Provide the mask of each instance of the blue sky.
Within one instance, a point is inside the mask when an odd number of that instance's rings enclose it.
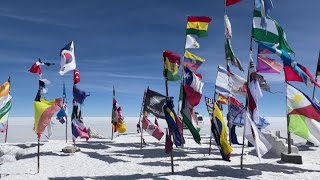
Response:
[[[33,116],[33,102],[38,86],[38,78],[36,74],[31,74],[27,71],[37,58],[57,63],[54,67],[43,67],[43,76],[53,82],[49,86],[48,98],[60,97],[62,93],[62,82],[66,81],[68,102],[72,101],[72,83],[73,73],[71,72],[62,77],[58,74],[60,59],[59,50],[72,40],[75,42],[75,53],[81,81],[78,87],[83,90],[90,92],[91,96],[87,98],[83,107],[83,116],[110,116],[112,103],[112,86],[116,86],[116,96],[123,109],[124,116],[139,116],[144,88],[148,88],[165,93],[164,79],[162,75],[163,67],[162,52],[167,49],[183,54],[187,15],[203,15],[210,16],[213,20],[209,27],[209,37],[198,39],[201,48],[191,51],[207,60],[199,69],[205,83],[203,91],[204,96],[213,96],[217,65],[225,65],[224,50],[223,0],[174,0],[139,0],[129,1],[125,0],[109,1],[101,0],[43,1],[39,0],[25,1],[12,0],[1,2],[0,13],[0,81],[5,81],[10,74],[12,81],[11,91],[13,98],[13,105],[10,116]],[[271,17],[278,21],[286,32],[289,44],[295,50],[297,60],[307,67],[311,72],[315,72],[319,49],[320,15],[318,9],[320,2],[313,0],[306,3],[296,0],[274,0],[274,8],[271,13]],[[249,42],[252,18],[253,0],[243,0],[242,2],[227,9],[233,30],[232,44],[235,52],[247,70],[249,57]],[[285,116],[285,89],[283,73],[279,75],[267,75],[266,78],[269,82],[273,91],[283,93],[273,94],[265,92],[260,104],[261,114],[265,116]],[[179,82],[169,82],[169,94],[175,97],[177,102],[179,87]],[[303,83],[292,83],[311,96],[312,88],[307,88]],[[205,116],[207,115],[203,98],[196,110]],[[234,72],[245,78],[246,73],[240,72],[233,68]]]

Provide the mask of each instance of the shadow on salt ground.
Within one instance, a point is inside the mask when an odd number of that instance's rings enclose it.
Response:
[[[301,151],[316,151],[315,146],[305,145],[299,145],[301,146],[297,146],[300,152]]]
[[[59,154],[51,152],[40,152],[40,156],[70,156],[67,154]],[[37,157],[37,153],[30,153],[32,154],[27,154],[21,157],[17,158],[17,160],[32,158]]]
[[[168,162],[161,161],[157,161],[155,162],[149,162],[137,163],[139,164],[147,166],[157,166],[166,167],[170,168],[171,167],[171,163],[170,161]],[[174,167],[180,166],[179,165],[174,163]]]
[[[103,155],[96,152],[82,152],[83,154],[87,154],[90,158],[97,159],[102,161],[107,162],[110,164],[112,163],[123,162],[127,162],[129,161],[125,161],[120,159],[114,158],[109,155]],[[114,156],[113,153],[112,156]]]
[[[254,169],[260,171],[271,172],[275,173],[279,172],[287,174],[303,173],[308,172],[320,172],[320,170],[315,170],[305,169],[293,166],[279,165],[275,164],[261,163],[259,164],[252,164],[248,165],[244,164],[243,167],[246,168]],[[238,166],[233,166],[240,168],[240,165],[236,165]]]
[[[264,159],[280,159],[280,157],[274,157],[276,156],[272,154],[268,152],[269,153],[267,153],[261,157]],[[256,149],[252,149],[249,153],[248,151],[248,155],[250,155],[258,157],[256,151]],[[243,155],[246,156],[246,154]],[[240,155],[241,157],[241,154]]]
[[[111,147],[107,146],[105,142],[103,143],[97,142],[99,143],[95,142],[88,142],[86,143],[80,144],[76,144],[77,147],[82,148],[93,149],[95,150],[102,149],[104,150],[109,148]]]
[[[19,144],[13,145],[19,147],[23,149],[31,148],[36,147],[39,145],[36,143],[32,143],[30,144]],[[44,143],[40,143],[40,146],[44,145]]]
[[[128,150],[114,151],[113,153],[121,154],[134,155],[129,157],[141,158],[141,156],[136,156],[138,153],[138,155],[142,155],[143,158],[158,158],[167,157],[170,155],[165,154],[165,152],[164,148],[158,149],[150,149],[142,148],[141,150],[139,149],[132,149]],[[187,156],[187,153],[189,152],[177,151],[174,150],[173,154],[175,155],[173,156]]]
[[[84,180],[85,178],[98,179],[112,179],[110,180],[117,179],[141,179],[145,178],[160,179],[168,179],[169,177],[172,178],[177,175],[181,176],[190,177],[209,177],[216,178],[214,177],[227,178],[225,177],[240,178],[245,179],[250,177],[253,176],[261,175],[262,173],[261,172],[257,170],[243,169],[244,170],[236,169],[231,168],[233,167],[227,166],[217,165],[210,167],[206,166],[202,166],[196,167],[182,171],[176,172],[172,175],[170,170],[171,170],[169,165],[168,170],[170,172],[164,173],[151,173],[145,174],[121,175],[102,176],[84,177],[75,177],[63,178],[65,177],[48,178],[51,180],[59,180],[66,179],[70,180],[77,179]],[[199,173],[198,168],[202,168],[208,169],[208,171],[200,172]],[[184,177],[178,177],[182,179]]]

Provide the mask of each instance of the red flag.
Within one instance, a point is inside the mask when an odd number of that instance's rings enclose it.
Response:
[[[73,81],[74,79],[74,84],[76,84],[80,82],[80,75],[78,69],[75,69],[74,72],[74,77]]]
[[[226,0],[226,6],[229,6],[237,3],[241,1],[242,0]]]
[[[40,65],[43,64],[41,62],[37,61],[37,62],[33,64],[31,68],[30,67],[29,72],[37,74],[41,74],[42,72]]]
[[[173,147],[173,143],[170,136],[168,132],[168,130],[166,130],[166,134],[165,145],[165,153],[168,154],[172,151]]]
[[[143,129],[149,134],[156,138],[156,139],[160,141],[160,140],[164,134],[158,126],[154,124],[148,119],[146,118],[148,117],[144,117],[142,121],[142,129]]]
[[[297,64],[296,67],[293,68],[292,66],[284,66],[285,78],[286,81],[293,81],[304,82],[308,85],[310,85],[312,83],[319,87],[320,87],[319,83],[316,81],[308,69],[300,64]]]

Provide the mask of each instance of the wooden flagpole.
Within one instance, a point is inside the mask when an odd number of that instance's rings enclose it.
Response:
[[[138,122],[140,126],[140,132],[141,136],[140,143],[140,149],[142,149],[143,141],[143,130],[142,126],[141,115],[143,115],[144,117],[145,113],[143,113],[144,104],[146,93],[146,91],[144,91],[143,101],[142,102],[141,109],[139,117],[139,122]],[[150,87],[146,88],[149,89],[149,88]]]
[[[112,132],[111,136],[111,140],[113,140],[114,130],[114,126],[113,128],[114,124],[113,126],[114,113],[114,109],[113,102],[115,98],[115,89],[113,85],[113,94],[112,109],[112,114],[111,118],[112,126],[111,130]]]
[[[7,119],[7,124],[6,124],[5,143],[7,142],[8,127],[10,126],[8,125],[9,124],[9,115]],[[11,84],[11,77],[10,76],[8,77],[9,86]],[[10,93],[10,88],[9,88],[9,93]],[[9,87],[10,87],[10,86]]]
[[[242,145],[241,159],[240,162],[240,168],[243,169],[243,161],[244,149],[245,139],[244,134],[243,132]],[[253,21],[252,23],[252,27],[250,37],[250,56],[252,56],[252,44],[253,44],[252,42],[253,38],[252,34],[253,28]],[[248,71],[247,80],[247,88],[248,90],[249,76],[250,76],[249,72],[250,66],[250,61],[249,63]],[[248,94],[246,97],[246,101],[245,108],[247,111],[248,105]],[[253,12],[255,8],[255,1],[253,1]],[[246,120],[247,119],[243,120],[246,121]]]

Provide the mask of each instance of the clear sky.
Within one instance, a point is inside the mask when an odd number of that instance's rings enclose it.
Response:
[[[38,86],[38,76],[27,71],[38,58],[57,63],[52,67],[42,67],[43,77],[50,80],[48,98],[60,97],[62,93],[62,84],[65,80],[67,87],[67,97],[71,108],[73,73],[71,72],[62,77],[58,74],[60,59],[60,49],[73,39],[75,46],[75,54],[78,68],[80,72],[81,80],[78,87],[83,90],[90,92],[91,96],[86,99],[83,109],[83,116],[110,116],[112,104],[112,86],[116,86],[116,96],[118,101],[122,106],[124,116],[139,116],[144,89],[148,87],[161,93],[165,92],[164,79],[162,74],[163,68],[162,52],[167,49],[183,54],[187,15],[204,15],[212,17],[213,21],[209,26],[209,37],[198,39],[201,48],[191,52],[207,60],[199,69],[205,83],[203,90],[203,96],[213,96],[216,73],[218,63],[225,66],[224,49],[223,0],[118,0],[114,1],[98,0],[62,0],[49,1],[37,0],[24,1],[12,0],[1,2],[0,11],[0,81],[4,82],[10,74],[12,80],[11,93],[13,97],[13,104],[10,116],[33,116],[33,102]],[[305,1],[293,0],[273,0],[274,6],[271,15],[285,30],[289,44],[295,50],[297,59],[313,73],[315,72],[319,49],[320,36],[319,9],[320,2],[316,0]],[[247,70],[249,58],[249,40],[251,28],[253,0],[245,0],[227,9],[232,26],[233,33],[232,44],[236,54]],[[266,75],[272,90],[283,94],[272,94],[265,92],[260,104],[261,114],[265,116],[285,116],[285,88],[283,74],[277,75]],[[176,103],[178,98],[179,82],[169,82],[169,94],[175,97]],[[303,83],[292,83],[311,96],[313,87],[307,88]],[[195,109],[207,117],[204,99]],[[245,77],[247,72],[242,73],[233,68],[233,72]],[[258,45],[254,44],[255,52]]]

